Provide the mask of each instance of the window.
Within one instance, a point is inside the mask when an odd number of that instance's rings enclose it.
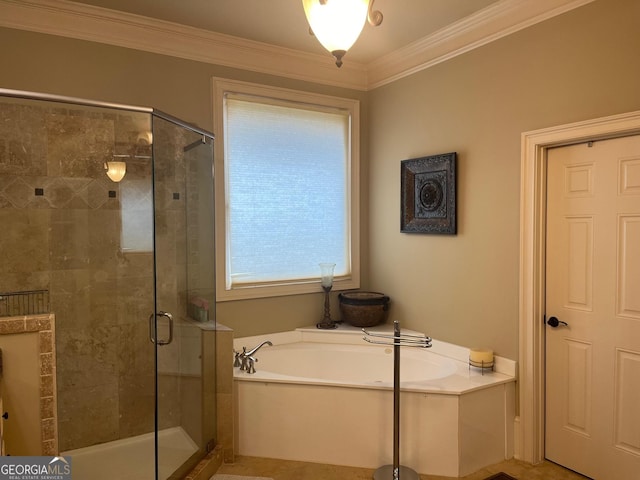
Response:
[[[217,291],[218,301],[315,292],[319,291],[320,273],[318,263],[327,262],[336,263],[334,289],[359,288],[358,145],[359,101],[217,79],[214,83],[216,135],[216,195]]]
[[[153,220],[154,212],[152,194],[152,186],[149,179],[144,180],[134,179],[129,175],[119,183],[121,210],[121,247],[123,252],[136,253],[153,251]]]

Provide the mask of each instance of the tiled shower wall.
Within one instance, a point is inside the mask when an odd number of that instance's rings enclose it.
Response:
[[[154,415],[153,349],[149,341],[148,318],[153,309],[153,260],[151,252],[127,252],[122,249],[121,212],[121,189],[133,184],[132,203],[126,207],[150,215],[151,175],[150,160],[139,159],[129,165],[125,180],[119,184],[110,182],[102,165],[116,153],[150,153],[150,147],[141,152],[136,140],[141,124],[150,129],[148,114],[122,112],[70,109],[56,105],[20,104],[14,101],[0,104],[0,248],[2,270],[0,292],[42,289],[50,290],[51,309],[56,316],[59,446],[62,451],[152,431]],[[184,216],[169,212],[159,230],[159,242],[170,255],[161,257],[158,268],[170,278],[159,286],[167,303],[178,304],[178,291],[185,291],[184,268],[177,267],[179,236],[175,232],[184,231]],[[167,414],[161,416],[164,428],[178,423],[173,412],[178,397],[168,385],[161,405]],[[167,196],[165,203],[176,211],[185,206],[183,197]],[[164,176],[175,180],[176,166]]]

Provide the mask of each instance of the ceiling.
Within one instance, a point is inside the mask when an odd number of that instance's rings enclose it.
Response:
[[[75,0],[75,2],[126,12],[279,46],[311,53],[325,53],[329,55],[309,32],[301,0]],[[360,38],[345,57],[345,62],[351,61],[365,64],[429,35],[453,23],[471,15],[499,0],[375,0],[373,8],[380,11],[385,18],[379,28],[366,25]]]
[[[153,53],[317,83],[361,90],[373,89],[430,67],[545,20],[579,7],[595,0],[374,0],[374,9],[383,13],[384,19],[378,28],[366,24],[361,36],[344,58],[344,66],[337,68],[332,57],[309,32],[301,0],[0,0],[0,27],[14,28],[119,46]]]

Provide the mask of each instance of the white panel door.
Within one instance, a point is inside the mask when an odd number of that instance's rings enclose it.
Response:
[[[545,452],[546,458],[597,480],[621,480],[640,479],[640,137],[635,136],[550,149],[548,153],[546,272],[546,385]]]

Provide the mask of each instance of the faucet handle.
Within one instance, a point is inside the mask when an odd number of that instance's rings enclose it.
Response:
[[[239,354],[240,364],[240,370],[244,372],[247,368],[247,362],[248,356],[246,351],[246,347],[243,347],[243,351]]]
[[[240,367],[240,359],[241,353],[237,351],[235,349],[233,350],[234,356],[234,360],[233,367]]]
[[[251,356],[249,356],[247,357],[248,361],[247,372],[248,374],[252,374],[256,372],[255,366],[255,362],[259,361],[258,360],[258,359]]]

